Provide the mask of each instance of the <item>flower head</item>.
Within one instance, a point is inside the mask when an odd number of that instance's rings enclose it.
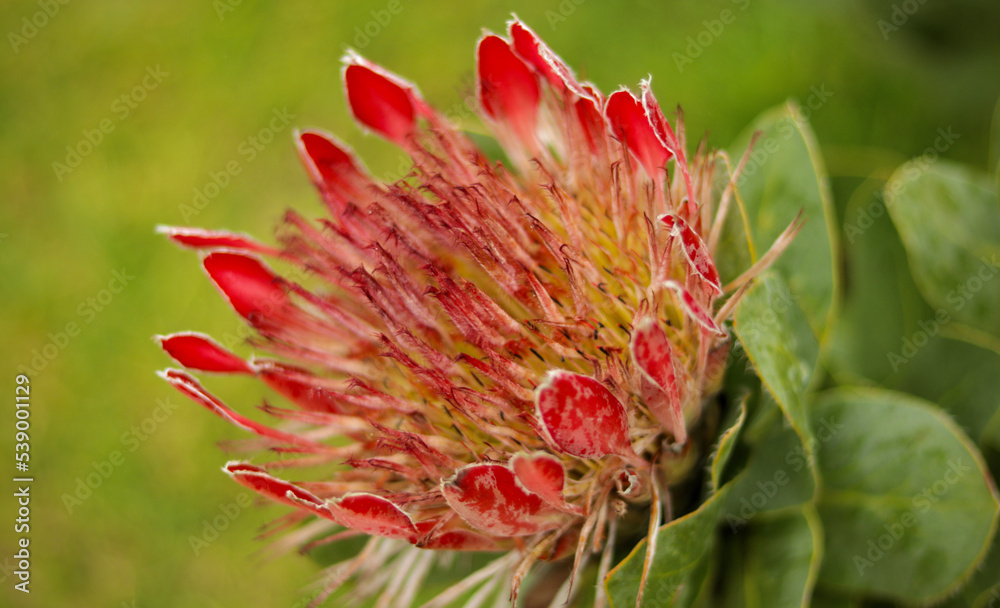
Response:
[[[280,454],[267,462],[230,462],[223,468],[235,481],[292,509],[284,523],[312,522],[289,533],[292,542],[331,543],[353,534],[372,537],[362,553],[334,568],[329,591],[356,572],[369,572],[366,590],[384,583],[386,602],[407,606],[434,558],[450,551],[500,551],[502,557],[455,590],[495,584],[498,573],[511,577],[514,593],[534,562],[573,556],[573,575],[596,553],[607,573],[618,522],[636,512],[654,528],[669,509],[669,487],[684,478],[701,447],[693,436],[703,405],[718,389],[730,346],[724,323],[757,267],[724,286],[712,258],[733,185],[714,191],[720,154],[704,152],[688,157],[681,119],[671,126],[645,81],[638,97],[625,88],[607,96],[575,75],[529,28],[514,20],[505,38],[488,33],[479,41],[477,59],[479,113],[504,149],[511,166],[490,160],[459,130],[423,100],[415,86],[351,52],[345,57],[343,75],[351,111],[362,125],[406,150],[413,162],[411,174],[393,184],[376,182],[344,144],[319,130],[296,133],[298,151],[327,208],[328,216],[312,222],[289,210],[275,248],[233,233],[183,228],[162,229],[176,243],[202,251],[205,271],[236,312],[256,331],[251,343],[262,355],[247,362],[202,334],[181,333],[158,338],[166,352],[188,370],[257,376],[293,406],[263,405],[281,424],[267,426],[239,414],[205,389],[187,370],[162,371],[166,381],[212,412],[258,437],[248,448]],[[288,481],[290,468],[302,466],[320,474],[309,481]],[[279,275],[266,258],[293,270]],[[794,225],[776,245],[778,251],[794,232]]]

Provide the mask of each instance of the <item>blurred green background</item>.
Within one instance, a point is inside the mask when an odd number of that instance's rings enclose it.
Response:
[[[0,500],[0,606],[298,607],[319,567],[295,554],[266,561],[254,536],[281,509],[245,508],[246,494],[218,470],[228,457],[215,442],[240,437],[237,431],[183,399],[152,373],[170,364],[150,336],[188,329],[235,336],[240,324],[201,273],[195,253],[178,250],[153,232],[156,224],[187,224],[249,232],[267,240],[287,206],[313,216],[322,212],[291,143],[293,127],[325,127],[355,147],[377,176],[398,174],[400,153],[351,124],[340,82],[340,57],[349,46],[418,83],[425,97],[443,109],[453,108],[473,89],[474,46],[482,28],[502,30],[511,11],[517,13],[584,77],[608,92],[651,75],[661,104],[684,106],[690,141],[705,133],[713,146],[727,146],[756,114],[788,98],[817,101],[810,117],[827,161],[840,213],[861,178],[887,177],[894,167],[930,147],[942,128],[960,136],[942,155],[986,169],[991,114],[1000,92],[1000,5],[996,2],[901,0],[717,0],[695,3],[582,0],[457,3],[417,0],[264,3],[247,0],[83,3],[5,1],[0,13],[0,168],[0,268],[3,398],[0,456],[13,458],[13,382],[18,366],[32,367],[32,594],[13,592],[14,501]],[[207,384],[244,412],[259,402],[262,392],[254,383],[212,379]],[[220,515],[225,528],[196,555],[191,543]],[[129,278],[120,293],[111,293],[116,272]],[[194,205],[197,191],[207,195],[203,209]],[[221,177],[233,160],[240,173]],[[88,474],[101,485],[84,491]],[[14,467],[0,464],[6,479]]]

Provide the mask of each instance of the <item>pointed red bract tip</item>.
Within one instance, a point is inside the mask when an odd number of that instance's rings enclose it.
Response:
[[[517,483],[513,472],[503,465],[491,464],[472,464],[461,469],[452,477],[442,481],[441,490],[447,502],[467,523],[484,532],[499,536],[523,536],[553,529],[560,525],[563,515],[548,505],[538,495],[528,492]]]
[[[705,281],[718,296],[722,294],[720,278],[716,267],[708,248],[700,236],[680,217],[673,214],[665,214],[659,218],[673,238],[679,237],[685,257],[691,269]]]
[[[417,114],[414,89],[411,85],[357,56],[352,55],[347,58],[347,64],[343,76],[351,110],[358,121],[400,146],[405,146],[409,135],[415,131]]]
[[[511,39],[511,47],[520,57],[548,80],[552,87],[558,90],[569,89],[578,94],[582,93],[581,87],[569,67],[529,28],[519,21],[513,20],[508,23],[508,32]]]
[[[518,481],[529,491],[538,495],[548,504],[561,510],[581,514],[583,510],[578,507],[567,505],[563,496],[563,491],[565,483],[565,470],[559,459],[544,453],[517,454],[510,461],[508,465],[515,475]]]
[[[569,454],[584,458],[597,458],[611,454],[616,454],[631,460],[637,459],[629,441],[627,414],[622,404],[603,384],[591,377],[560,370],[549,371],[544,381],[536,390],[536,407],[538,416],[554,445]]]
[[[253,369],[249,363],[230,352],[206,335],[193,332],[184,332],[165,336],[157,336],[157,341],[166,353],[184,367],[201,371],[223,373],[240,373],[253,374]]]
[[[301,158],[312,180],[331,207],[336,218],[340,215],[349,202],[354,202],[359,205],[366,201],[355,201],[351,199],[364,195],[363,188],[369,181],[360,163],[347,147],[330,135],[316,130],[308,130],[297,134],[297,147]]]
[[[209,276],[230,303],[236,312],[253,323],[255,317],[280,315],[282,310],[290,304],[289,297],[281,281],[265,264],[255,257],[231,252],[213,252],[203,259],[203,265]]]
[[[512,51],[507,41],[497,35],[487,35],[481,39],[477,53],[477,64],[479,80],[478,94],[482,107],[489,116],[495,120],[507,122],[523,141],[532,141],[534,137],[540,98],[540,91],[538,83],[530,68]]]
[[[708,311],[698,302],[690,292],[677,282],[673,280],[667,280],[662,283],[661,286],[670,290],[676,295],[687,315],[699,324],[704,329],[721,337],[726,337],[726,332],[719,327],[712,318]]]
[[[508,23],[508,33],[511,39],[511,46],[518,55],[538,71],[544,75],[554,87],[560,87],[563,83],[551,65],[542,57],[541,48],[544,44],[537,35],[521,22],[513,20]]]
[[[332,515],[322,500],[311,493],[289,482],[274,477],[261,467],[247,463],[233,461],[226,464],[222,470],[240,484],[274,501],[298,508],[303,508],[326,519],[333,519]]]
[[[410,517],[391,501],[376,495],[364,493],[353,493],[331,502],[328,505],[335,518],[344,526],[367,534],[391,538],[396,538],[414,541],[417,535],[417,531]]]
[[[608,99],[604,110],[613,135],[626,143],[628,149],[639,161],[650,176],[659,179],[663,168],[673,155],[658,138],[642,106],[632,93],[624,89],[613,93]]]
[[[240,428],[260,436],[279,442],[307,448],[320,448],[324,445],[297,435],[272,428],[250,419],[234,411],[205,389],[193,376],[181,370],[173,369],[168,369],[158,373],[161,377],[178,390],[197,403],[223,419]]]
[[[258,253],[275,256],[281,254],[278,250],[263,244],[246,235],[222,231],[214,231],[197,228],[166,226],[157,226],[157,232],[165,235],[179,245],[194,249],[232,249]]]
[[[673,434],[677,443],[684,443],[688,435],[682,411],[682,399],[677,377],[677,356],[666,333],[656,320],[650,319],[645,322],[637,324],[633,331],[631,345],[632,357],[637,367],[665,398],[652,398],[647,400],[647,405],[662,425]]]
[[[651,79],[643,80],[640,86],[642,107],[652,128],[654,133],[660,142],[664,144],[672,153],[677,143],[676,136],[665,117],[652,91],[651,84]]]
[[[578,98],[574,103],[574,107],[577,119],[587,140],[588,146],[592,152],[597,152],[602,149],[607,130],[607,123],[601,111],[599,102],[590,96]]]

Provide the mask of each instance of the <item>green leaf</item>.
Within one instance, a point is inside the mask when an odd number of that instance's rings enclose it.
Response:
[[[785,283],[777,274],[769,272],[757,279],[755,284],[748,290],[736,310],[734,328],[743,348],[756,369],[763,383],[779,404],[805,445],[811,445],[811,436],[802,397],[812,378],[818,359],[819,345],[797,300]]]
[[[884,390],[840,389],[825,394],[810,410],[817,438],[826,441],[817,454],[822,483],[817,505],[826,534],[826,552],[819,583],[849,593],[866,593],[916,603],[927,603],[948,595],[972,575],[995,534],[999,501],[980,453],[953,421],[930,404],[902,394]],[[830,427],[822,431],[823,419]]]
[[[967,584],[963,586],[958,595],[941,605],[941,608],[995,608],[1000,605],[1000,536],[994,538],[993,546],[983,563],[977,568],[974,574]]]
[[[746,398],[744,398],[736,409],[736,419],[720,436],[717,447],[711,459],[710,472],[713,492],[718,491],[722,485],[723,473],[738,439],[740,431],[746,418]]]
[[[963,341],[953,340],[939,336],[930,339],[890,382],[889,387],[910,393],[934,403],[950,414],[968,435],[981,446],[988,444],[1000,449],[1000,354]]]
[[[851,196],[844,215],[846,275],[850,279],[846,284],[843,302],[824,354],[833,376],[841,383],[886,383],[909,359],[903,351],[906,347],[903,341],[922,329],[918,323],[925,323],[934,316],[915,285],[909,271],[906,254],[895,228],[888,216],[882,191],[884,184],[882,180],[871,179],[864,182]]]
[[[935,318],[950,331],[1000,350],[1000,280],[995,280],[1000,273],[1000,215],[992,178],[974,172],[963,166],[945,161],[934,162],[922,157],[900,167],[886,186],[887,207],[905,246],[914,279],[923,296],[935,310]]]
[[[726,487],[726,503],[719,517],[727,524],[729,532],[736,533],[744,531],[764,514],[800,505],[811,501],[816,491],[816,485],[813,474],[813,462],[800,437],[781,417],[773,417],[767,429],[753,445],[745,468]],[[813,444],[813,452],[818,444]]]
[[[810,606],[810,608],[858,608],[862,605],[860,601],[844,596],[834,594],[821,590],[816,590],[813,595]]]
[[[912,394],[937,404],[952,415],[968,434],[982,446],[988,443],[1000,447],[1000,355],[966,342],[942,337],[943,327],[920,294],[911,277],[904,248],[886,210],[880,182],[873,179],[865,182],[852,196],[845,214],[847,273],[851,278],[826,354],[833,375],[842,383],[873,383]]]
[[[717,550],[713,554],[714,568],[712,574],[713,592],[700,598],[695,608],[746,608],[746,597],[742,587],[746,571],[745,542],[749,535],[740,535],[722,536]]]
[[[746,596],[745,607],[750,608],[808,608],[823,556],[823,532],[816,510],[810,506],[804,509],[799,509],[781,517],[764,521],[750,528],[746,546],[745,571],[743,587]]]
[[[646,607],[674,606],[678,608],[687,608],[693,604],[696,593],[701,587],[708,569],[708,561],[716,540],[715,528],[728,486],[722,489],[696,510],[661,527],[656,533],[656,552],[650,569],[642,605]],[[648,540],[642,540],[629,555],[610,572],[606,582],[609,601],[612,608],[631,608],[635,606]]]
[[[804,313],[815,337],[820,341],[830,323],[837,288],[834,267],[836,240],[835,220],[824,167],[808,123],[796,104],[787,103],[760,116],[731,148],[730,155],[734,160],[742,157],[755,131],[760,133],[737,184],[743,214],[737,204],[730,209],[716,254],[722,276],[727,281],[732,280],[763,255],[782,231],[802,212],[806,223],[783,255],[771,267],[785,282]]]
[[[779,515],[764,518],[740,534],[723,537],[716,555],[716,567],[709,592],[699,598],[698,608],[800,608],[811,605],[810,601],[822,559],[823,532],[818,515],[812,505],[802,509],[795,509]]]
[[[995,176],[995,191],[1000,197],[1000,100],[998,100],[993,116],[991,128],[991,135],[989,164],[990,170],[994,172]]]

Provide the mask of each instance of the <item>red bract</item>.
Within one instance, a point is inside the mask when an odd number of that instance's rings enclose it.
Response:
[[[206,335],[191,332],[185,332],[166,336],[158,336],[157,339],[161,347],[174,359],[187,368],[201,371],[225,373],[252,373],[253,369],[249,364],[227,350]]]
[[[518,57],[505,39],[492,35],[487,35],[480,41],[478,53],[479,96],[485,113],[492,119],[506,123],[524,141],[530,145],[536,126],[538,107],[540,98],[539,83],[527,65]]]
[[[291,308],[286,290],[281,284],[281,280],[259,260],[244,254],[220,251],[211,253],[205,257],[203,264],[206,271],[216,285],[223,293],[236,312],[253,323],[256,318],[283,315],[285,311]]]
[[[406,606],[442,551],[503,551],[508,553],[442,596],[443,600],[484,584],[477,597],[486,598],[497,577],[509,576],[515,598],[522,578],[536,562],[573,555],[573,581],[594,553],[601,553],[599,577],[609,569],[617,521],[670,514],[668,488],[700,448],[688,427],[699,425],[703,405],[719,384],[728,353],[727,318],[745,284],[778,254],[774,250],[724,288],[702,227],[721,225],[713,172],[725,166],[713,152],[687,158],[681,121],[670,125],[646,82],[639,98],[624,89],[608,97],[576,76],[529,28],[513,20],[507,38],[487,33],[476,52],[480,111],[513,164],[493,163],[459,130],[422,99],[415,86],[351,52],[343,73],[348,103],[359,124],[403,148],[414,163],[405,180],[376,183],[346,145],[317,129],[296,132],[297,150],[328,211],[315,222],[289,210],[274,247],[240,234],[191,228],[161,228],[172,241],[201,253],[205,272],[231,306],[252,328],[249,359],[199,333],[185,332],[157,338],[167,354],[190,371],[254,376],[276,394],[260,408],[277,422],[266,425],[223,403],[186,371],[166,370],[161,376],[195,402],[252,435],[247,442],[229,445],[251,454],[224,467],[234,480],[293,511],[282,520],[288,527],[312,519],[290,538],[311,547],[356,535],[371,536],[364,550],[332,570],[325,596],[353,574],[364,581],[357,592],[383,590],[380,605]],[[794,226],[779,239],[783,247],[794,235]],[[291,481],[297,470],[310,480]]]
[[[565,516],[542,500],[540,496],[527,490],[517,482],[514,474],[506,466],[494,464],[473,464],[461,469],[451,478],[444,480],[441,487],[444,498],[460,517],[476,528],[495,536],[510,537],[531,535],[558,527]]]
[[[298,146],[300,155],[315,185],[328,205],[333,216],[340,217],[351,202],[365,196],[364,189],[371,183],[360,167],[360,164],[346,147],[331,136],[315,130],[298,133]]]
[[[635,459],[628,436],[627,413],[619,400],[600,382],[591,377],[559,370],[551,372],[536,392],[538,415],[546,432],[557,449],[575,456],[592,459],[614,454],[627,459]]]
[[[416,123],[415,92],[404,82],[359,57],[351,55],[346,61],[344,72],[344,80],[351,109],[358,121],[397,144],[404,145],[409,135],[415,131]]]
[[[630,152],[634,154],[649,175],[656,178],[660,177],[668,160],[672,157],[672,153],[656,134],[650,121],[639,102],[632,93],[626,90],[619,90],[611,95],[608,99],[605,112],[613,133],[617,138],[625,143]]]
[[[682,389],[686,384],[683,378],[677,376],[687,374],[665,331],[659,325],[658,321],[650,319],[637,325],[633,333],[631,346],[633,359],[644,376],[643,380],[652,384],[652,388],[644,393],[646,403],[650,410],[666,429],[671,432],[679,443],[685,443],[687,434],[682,408]]]

